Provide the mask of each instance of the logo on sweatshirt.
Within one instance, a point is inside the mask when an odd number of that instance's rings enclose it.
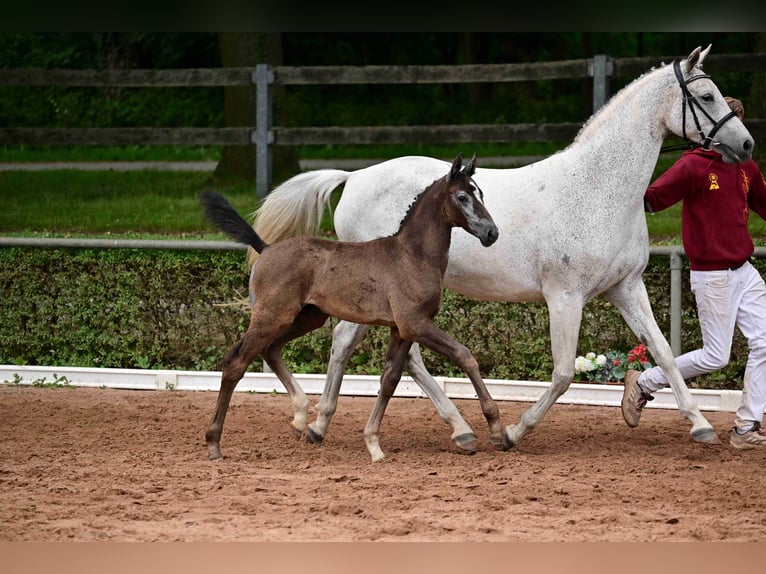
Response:
[[[709,173],[708,178],[710,182],[709,190],[716,190],[720,189],[720,187],[718,181],[718,175],[714,173]]]

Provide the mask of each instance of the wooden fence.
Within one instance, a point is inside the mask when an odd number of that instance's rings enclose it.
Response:
[[[259,65],[253,68],[189,69],[183,70],[124,70],[0,69],[0,86],[139,87],[187,87],[254,86],[257,94],[256,116],[252,126],[225,128],[82,128],[0,127],[0,145],[256,145],[257,193],[263,197],[271,188],[271,153],[274,146],[342,144],[397,144],[443,142],[567,141],[574,139],[583,122],[570,123],[391,126],[361,127],[283,127],[272,125],[272,87],[281,85],[399,84],[517,82],[559,79],[593,78],[593,111],[605,104],[609,94],[609,80],[614,77],[633,78],[664,62],[671,62],[674,57],[611,58],[605,55],[597,55],[592,58],[549,62],[442,66],[339,66],[299,67]],[[766,69],[766,53],[710,55],[705,61],[706,71],[714,75],[725,72],[751,72]],[[746,125],[757,140],[766,136],[766,119],[746,119]]]

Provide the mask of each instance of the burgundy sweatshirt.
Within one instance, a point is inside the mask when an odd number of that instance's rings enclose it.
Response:
[[[725,164],[719,152],[698,148],[683,153],[679,160],[651,184],[645,194],[646,209],[653,212],[662,210],[682,200],[682,241],[692,270],[706,271],[726,269],[740,265],[750,257],[755,249],[748,228],[748,217],[751,209],[766,220],[766,182],[756,163],[751,160],[734,164]]]

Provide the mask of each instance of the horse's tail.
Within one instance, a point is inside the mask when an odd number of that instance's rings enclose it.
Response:
[[[293,236],[317,235],[325,208],[329,205],[332,191],[348,179],[350,172],[332,169],[323,169],[302,173],[289,179],[271,191],[254,214],[253,228],[265,242],[274,243]],[[253,250],[249,250],[248,260],[251,267],[257,257]]]
[[[268,246],[250,225],[231,205],[221,194],[213,191],[203,191],[200,197],[204,210],[207,219],[232,239],[251,247],[260,254]]]

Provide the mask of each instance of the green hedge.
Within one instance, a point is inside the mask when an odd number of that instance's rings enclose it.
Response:
[[[184,252],[121,250],[76,250],[0,248],[0,284],[4,300],[0,308],[0,364],[219,370],[221,358],[246,328],[248,321],[247,307],[231,303],[240,302],[247,292],[247,270],[243,252]],[[473,351],[486,378],[550,380],[552,367],[547,308],[543,303],[489,303],[468,299],[447,290],[437,323]],[[638,342],[612,306],[599,297],[585,307],[577,354],[631,349]],[[293,372],[325,372],[331,345],[331,329],[337,322],[333,319],[324,327],[290,344],[284,355]],[[658,323],[665,334],[669,332],[669,270],[667,257],[653,257],[644,276]],[[359,347],[347,371],[356,374],[378,374],[383,364],[388,333],[386,328],[374,327]],[[690,382],[691,386],[740,389],[748,350],[743,336],[736,334],[731,363],[722,371]],[[685,352],[702,344],[685,268],[683,294],[683,344]],[[424,349],[426,364],[434,375],[465,376],[441,356]],[[252,368],[260,371],[259,361]]]

